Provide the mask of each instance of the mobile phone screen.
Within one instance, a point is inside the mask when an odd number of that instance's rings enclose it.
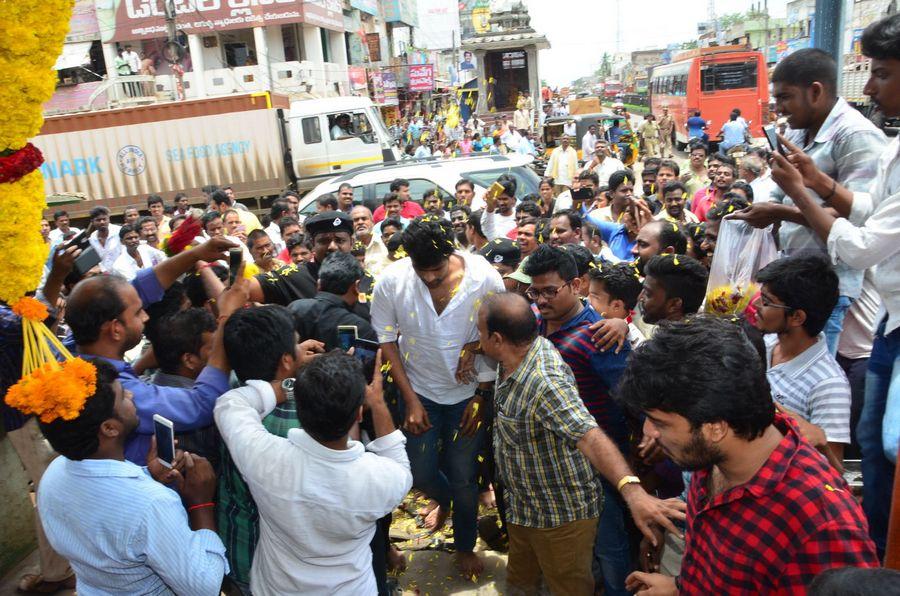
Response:
[[[354,342],[354,356],[360,360],[362,364],[367,383],[371,383],[375,373],[374,368],[377,352],[379,345],[375,342],[363,339],[356,339]]]
[[[771,125],[768,125],[763,127],[764,132],[772,151],[777,151],[783,153],[781,146],[776,134],[775,127]]]
[[[233,285],[236,280],[243,256],[243,252],[241,248],[229,248],[229,286]]]
[[[174,433],[171,423],[166,424],[158,419],[154,418],[154,432],[156,437],[157,449],[157,455],[158,459],[173,465],[175,458]]]
[[[341,325],[337,329],[340,350],[348,351],[353,347],[357,337],[357,326]]]

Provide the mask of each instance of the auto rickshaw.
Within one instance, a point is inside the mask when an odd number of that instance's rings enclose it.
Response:
[[[591,125],[595,126],[599,135],[605,135],[604,131],[614,121],[620,119],[619,116],[609,113],[591,113],[547,118],[543,126],[542,140],[544,150],[535,161],[534,168],[540,174],[544,169],[552,151],[560,145],[559,139],[563,134],[565,124],[570,121],[574,121],[576,128],[575,135],[570,144],[576,149],[579,161],[584,160],[581,144],[582,139]]]

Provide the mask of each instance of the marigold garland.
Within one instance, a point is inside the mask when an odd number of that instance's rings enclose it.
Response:
[[[43,423],[50,423],[57,419],[72,420],[78,416],[83,409],[88,397],[92,396],[96,389],[96,369],[94,365],[77,357],[60,363],[47,362],[10,388],[6,396],[6,402],[24,413],[38,416]]]
[[[96,388],[96,368],[90,363],[73,357],[43,323],[47,313],[34,300],[22,298],[38,286],[47,249],[40,234],[40,222],[45,205],[43,180],[38,168],[42,160],[41,153],[27,142],[37,135],[43,122],[42,106],[54,93],[57,77],[53,69],[68,30],[73,0],[0,0],[0,156],[0,232],[0,300],[10,304],[22,318],[24,347],[22,379],[7,392],[6,402],[25,413],[38,415],[44,423],[61,417],[67,420],[76,418]],[[61,363],[57,361],[58,355],[66,359]]]

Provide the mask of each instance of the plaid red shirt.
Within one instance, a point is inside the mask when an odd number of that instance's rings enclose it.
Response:
[[[805,594],[807,585],[821,571],[834,567],[877,567],[879,563],[862,511],[843,479],[812,446],[800,438],[799,430],[793,422],[779,413],[774,424],[785,436],[753,480],[710,498],[708,487],[711,469],[694,472],[688,497],[686,544],[679,582],[681,594]]]

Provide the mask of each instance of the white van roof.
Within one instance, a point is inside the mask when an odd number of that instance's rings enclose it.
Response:
[[[296,100],[291,102],[291,115],[309,115],[336,112],[337,111],[360,109],[370,107],[374,105],[370,99],[366,97],[343,96],[341,97],[314,99],[308,99]]]

